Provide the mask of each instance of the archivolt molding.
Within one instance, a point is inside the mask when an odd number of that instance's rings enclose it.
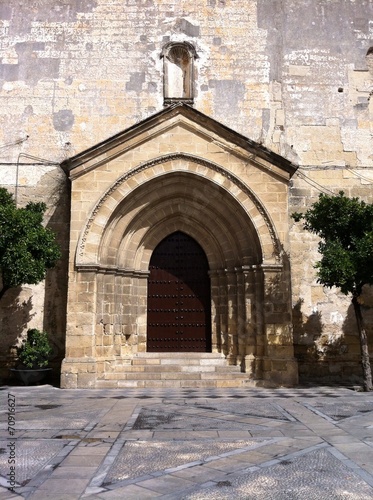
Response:
[[[152,252],[161,241],[171,233],[177,231],[181,231],[198,241],[205,253],[209,263],[210,268],[216,268],[219,264],[224,262],[224,252],[219,244],[221,241],[216,231],[211,231],[211,225],[206,226],[206,221],[199,221],[192,219],[187,220],[183,217],[181,218],[177,213],[157,222],[148,230],[144,236],[135,241],[131,241],[131,245],[135,246],[135,256],[133,260],[135,268],[144,270],[148,268]],[[227,237],[228,241],[230,239],[225,232],[222,238]],[[208,246],[205,246],[206,242],[206,236],[208,239]],[[235,243],[232,241],[232,248]]]
[[[197,156],[184,153],[170,153],[143,163],[119,177],[115,183],[105,192],[93,209],[89,218],[87,221],[78,243],[76,257],[76,266],[80,268],[85,265],[92,266],[93,262],[85,264],[82,260],[91,227],[99,211],[111,194],[130,178],[157,165],[178,160],[182,160],[195,163],[217,172],[235,184],[240,190],[246,194],[253,203],[265,222],[269,235],[270,235],[274,251],[274,257],[277,263],[281,264],[282,257],[281,252],[281,246],[275,230],[274,225],[269,215],[264,207],[250,188],[233,174],[229,172],[219,165],[213,162]]]

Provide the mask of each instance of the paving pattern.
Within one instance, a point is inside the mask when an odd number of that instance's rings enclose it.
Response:
[[[284,420],[290,420],[292,419],[279,404],[266,401],[258,401],[256,398],[250,401],[250,397],[243,400],[233,401],[232,400],[226,401],[210,401],[206,400],[200,401],[198,400],[193,403],[198,408],[216,411],[225,412],[232,414],[263,417]]]
[[[317,450],[296,458],[281,461],[279,464],[255,472],[243,474],[197,493],[185,496],[184,499],[193,500],[225,500],[232,497],[232,489],[235,499],[252,500],[332,500],[352,499],[359,500],[372,500],[372,489],[361,479],[326,450]]]
[[[48,386],[33,387],[5,387],[0,389],[0,500],[19,498],[36,500],[95,499],[144,499],[148,498],[204,500],[220,499],[313,500],[367,500],[373,498],[373,394],[357,392],[346,388],[319,387],[288,389],[198,389],[62,390]],[[14,435],[9,435],[7,402],[9,394],[16,399]],[[10,442],[15,443],[15,488],[12,492],[9,487]]]
[[[64,443],[51,440],[42,440],[36,441],[18,440],[16,449],[17,453],[16,459],[17,463],[17,483],[20,485],[25,485],[56,455],[63,449]],[[7,441],[0,441],[0,475],[5,477],[9,471],[9,453],[7,453]]]
[[[321,415],[327,418],[330,418],[334,420],[339,421],[346,418],[353,417],[360,414],[366,413],[373,412],[373,401],[335,401],[331,401],[324,398],[321,398],[317,401],[307,405],[311,410],[316,411]]]
[[[148,408],[142,409],[133,427],[136,430],[140,429],[155,430],[175,430],[179,429],[186,430],[213,430],[217,429],[224,430],[261,430],[263,426],[253,424],[249,424],[249,420],[244,418],[235,420],[228,418],[229,413],[216,412],[194,411],[192,415],[188,410],[183,411],[176,408],[176,411],[171,408],[165,408],[163,404],[161,408]]]
[[[225,457],[235,455],[238,451],[242,453],[255,449],[267,442],[265,441],[252,441],[212,440],[209,442],[204,441],[180,440],[175,440],[167,443],[160,441],[127,441],[123,447],[105,480],[106,484],[117,482],[124,479],[140,477],[158,471],[181,467],[200,465],[208,461],[213,456]]]

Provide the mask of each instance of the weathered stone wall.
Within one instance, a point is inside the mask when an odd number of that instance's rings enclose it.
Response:
[[[195,62],[194,107],[300,165],[292,181],[289,200],[289,212],[303,209],[315,200],[320,192],[342,191],[372,202],[373,159],[372,151],[373,77],[373,54],[366,56],[372,41],[373,0],[353,0],[196,0],[192,2],[156,0],[32,0],[25,2],[0,0],[0,183],[14,192],[17,184],[19,204],[31,199],[44,200],[49,207],[47,218],[51,226],[58,228],[60,241],[66,246],[69,222],[67,182],[56,164],[98,143],[163,108],[163,63],[160,56],[163,45],[170,41],[187,41],[194,45],[198,56]],[[358,343],[349,300],[334,290],[323,290],[315,281],[316,240],[292,223],[287,246],[291,268],[295,336],[302,375],[309,378],[321,373],[329,377],[357,373]],[[57,270],[58,277],[48,280],[46,295],[42,285],[16,290],[2,306],[2,353],[7,353],[9,345],[30,325],[58,331],[57,338],[61,340],[65,329],[66,261]],[[367,297],[364,312],[372,329],[371,299]],[[18,303],[16,317],[9,304],[13,298]]]
[[[281,249],[288,243],[288,185],[290,174],[295,168],[277,155],[269,155],[273,163],[260,158],[261,146],[240,145],[241,136],[228,132],[217,122],[180,104],[143,122],[133,129],[67,163],[72,181],[70,252],[70,268],[66,354],[63,366],[62,383],[64,387],[96,387],[100,379],[116,385],[123,374],[88,372],[83,363],[105,362],[105,367],[119,367],[123,361],[146,351],[146,332],[147,280],[150,256],[161,239],[178,229],[197,239],[207,256],[212,286],[211,294],[212,318],[212,352],[224,354],[229,364],[241,366],[251,377],[271,383],[294,384],[298,379],[291,332],[290,281],[287,263],[283,262]],[[249,355],[254,355],[255,368],[249,369],[246,362]]]

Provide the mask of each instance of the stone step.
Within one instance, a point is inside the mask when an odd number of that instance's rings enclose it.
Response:
[[[239,379],[235,380],[120,380],[116,381],[110,380],[97,380],[97,388],[132,388],[136,389],[163,388],[220,388],[229,388],[256,387],[255,382],[247,379]]]
[[[191,372],[161,371],[156,372],[122,372],[119,374],[115,373],[107,374],[104,378],[115,380],[166,380],[164,379],[173,380],[205,380],[209,379],[222,380],[247,378],[247,375],[243,373],[229,373],[207,372]]]
[[[204,358],[215,359],[221,359],[219,358],[226,359],[222,353],[198,352],[180,352],[174,351],[176,352],[140,352],[135,354],[134,358],[154,358],[158,359],[163,358],[178,357],[182,357],[185,359],[191,359],[195,358],[200,359]]]
[[[125,380],[201,380],[201,375],[203,374],[197,373],[190,373],[172,372],[174,371],[168,372],[155,372],[125,373],[121,373],[120,379]]]
[[[135,356],[132,361],[132,365],[152,365],[150,366],[159,365],[201,365],[226,366],[226,361],[224,356],[218,353],[178,353],[142,353]]]
[[[219,353],[171,353],[139,353],[131,360],[131,364],[119,364],[112,367],[112,371],[105,374],[104,379],[100,381],[98,386],[105,387],[109,384],[119,387],[145,388],[200,387],[244,387],[250,384],[247,374],[242,373],[239,366],[228,365],[224,356]]]
[[[226,374],[236,374],[241,373],[240,367],[236,366],[231,366],[197,365],[166,364],[162,365],[128,365],[116,366],[113,373],[140,373],[144,372],[151,373],[169,372],[182,373],[203,373],[208,372]]]
[[[235,378],[211,379],[156,379],[152,378],[139,380],[140,379],[130,380],[123,379],[115,380],[99,380],[97,383],[97,388],[111,388],[115,387],[120,388],[145,388],[220,388],[230,388],[255,387],[257,386],[256,382],[246,377]]]

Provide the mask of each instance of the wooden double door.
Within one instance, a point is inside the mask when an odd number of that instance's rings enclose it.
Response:
[[[150,272],[148,280],[147,335],[147,352],[211,352],[211,309],[209,269],[206,256],[200,245],[192,238],[181,232],[175,232],[164,239],[155,249],[152,255],[149,268]]]

